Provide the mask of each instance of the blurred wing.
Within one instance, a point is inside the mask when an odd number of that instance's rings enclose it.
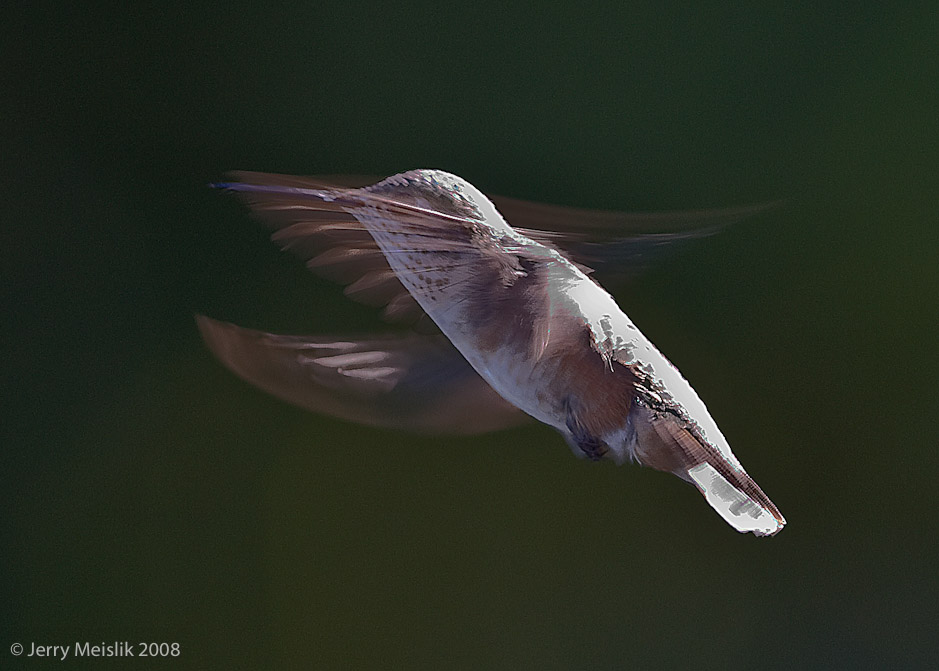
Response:
[[[498,195],[486,194],[513,228],[524,228],[550,239],[568,239],[599,244],[612,239],[622,239],[629,236],[667,235],[703,237],[734,223],[782,205],[785,201],[779,200],[734,207],[654,212],[627,212],[546,204]],[[383,177],[372,175],[320,175],[301,179],[323,187],[336,186],[347,188],[361,188],[381,181]]]
[[[236,181],[218,185],[239,194],[249,206],[275,229],[272,239],[303,258],[312,269],[348,284],[345,294],[367,303],[385,306],[385,315],[395,320],[434,311],[463,310],[474,304],[497,304],[504,314],[516,314],[508,300],[525,300],[529,293],[518,289],[515,281],[528,275],[521,266],[540,263],[548,253],[543,246],[520,235],[505,223],[489,202],[476,188],[456,176],[437,171],[413,171],[397,175],[365,189],[327,188],[305,179],[235,172]],[[495,295],[499,287],[517,289]]]
[[[303,259],[313,272],[347,285],[344,293],[351,298],[367,304],[383,307],[386,320],[414,322],[424,314],[412,295],[402,285],[373,236],[357,218],[337,202],[324,202],[322,193],[368,193],[354,188],[377,180],[368,176],[336,176],[306,177],[248,172],[233,172],[232,182],[218,185],[235,191],[273,231],[272,240]],[[498,196],[491,199],[508,224],[536,241],[557,248],[575,262],[608,276],[628,277],[648,266],[661,252],[674,249],[679,243],[709,235],[729,224],[773,207],[774,203],[726,209],[638,214],[547,205]],[[415,224],[423,213],[398,200],[407,196],[405,188],[396,195],[373,196],[375,204]],[[452,218],[444,214],[442,224],[450,224]]]
[[[503,399],[479,376],[445,337],[413,334],[359,339],[276,335],[247,329],[197,315],[197,324],[206,343],[218,359],[238,376],[279,398],[306,409],[363,424],[439,434],[478,434],[515,426],[528,421],[529,417]]]
[[[309,192],[333,192],[352,188],[335,184],[359,184],[360,179],[335,176],[328,182],[315,178],[238,171],[228,175],[234,182],[216,185],[233,190],[251,209],[256,216],[273,230],[272,240],[283,249],[300,257],[313,272],[347,286],[343,292],[349,297],[365,304],[384,308],[383,316],[390,321],[412,323],[423,317],[423,311],[397,278],[371,234],[352,214],[333,203],[324,202],[322,198],[311,196]]]
[[[730,225],[780,206],[784,201],[780,200],[735,207],[654,212],[627,212],[552,205],[503,196],[486,194],[500,213],[512,227],[538,242],[555,247],[576,263],[602,275],[604,279],[626,279],[636,276],[655,264],[661,256],[679,251],[688,242],[715,234]],[[379,182],[381,177],[365,175],[326,175],[311,178],[314,182],[349,187],[361,187]]]
[[[533,239],[559,248],[572,260],[595,271],[606,279],[627,279],[640,273],[652,265],[665,253],[673,253],[687,242],[714,234],[731,224],[778,206],[782,201],[755,204],[731,208],[639,213],[584,209],[538,203],[500,196],[491,196],[493,203],[511,225]]]
[[[501,196],[489,196],[499,210],[513,226],[539,229],[549,234],[553,232],[606,238],[634,234],[687,233],[694,229],[706,229],[725,226],[780,205],[783,201],[776,201],[729,208],[636,213],[605,210],[584,209],[557,205],[550,205]]]

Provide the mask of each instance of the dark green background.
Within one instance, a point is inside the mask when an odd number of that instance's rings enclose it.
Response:
[[[936,440],[939,77],[936,5],[864,4],[835,9],[812,3],[726,3],[688,9],[687,3],[427,4],[122,4],[111,10],[38,2],[4,9],[0,109],[0,298],[3,302],[0,437],[2,524],[0,667],[16,666],[8,646],[109,640],[180,641],[184,655],[164,668],[848,668],[915,668],[936,664],[939,455]],[[578,462],[553,431],[538,426],[473,439],[437,439],[364,428],[293,409],[242,383],[216,364],[200,342],[191,317],[196,311],[267,330],[322,333],[378,331],[379,317],[277,250],[234,200],[204,186],[230,168],[298,173],[393,173],[416,167],[446,168],[489,192],[578,206],[646,210],[724,206],[788,197],[788,204],[671,256],[631,287],[610,287],[626,311],[693,383],[745,465],[788,517],[788,528],[772,540],[735,534],[687,484],[655,471]],[[143,661],[93,660],[87,668],[144,668]],[[25,668],[68,664],[30,659]]]

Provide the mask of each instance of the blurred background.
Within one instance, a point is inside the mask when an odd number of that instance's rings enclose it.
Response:
[[[574,3],[294,3],[271,5],[235,1],[222,6],[183,2],[105,6],[37,2],[5,9],[0,76],[0,295],[2,344],[0,438],[0,668],[32,668],[56,662],[12,657],[8,647],[111,640],[180,642],[182,654],[165,668],[350,668],[581,669],[636,668],[935,668],[939,594],[936,485],[939,463],[935,433],[939,196],[939,14],[933,5],[751,4],[617,3],[591,9]],[[444,168],[493,193],[575,206],[639,211],[729,206],[785,198],[788,203],[669,256],[633,285],[609,287],[629,315],[692,382],[747,468],[790,522],[777,538],[734,534],[692,487],[657,471],[577,461],[552,429],[534,426],[478,438],[434,438],[366,428],[296,410],[243,383],[218,365],[200,342],[192,317],[198,312],[263,330],[302,333],[370,333],[385,329],[378,316],[276,249],[234,199],[205,187],[227,170],[390,174],[418,167]],[[91,660],[86,667],[140,668],[144,663]]]

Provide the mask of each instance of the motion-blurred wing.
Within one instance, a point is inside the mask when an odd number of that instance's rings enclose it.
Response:
[[[384,308],[384,316],[391,321],[415,322],[424,313],[401,283],[374,239],[361,222],[337,201],[328,202],[319,197],[323,193],[361,195],[369,190],[355,188],[378,179],[366,176],[301,177],[253,172],[233,172],[230,182],[217,185],[235,191],[273,231],[272,239],[283,248],[301,257],[312,271],[346,285],[345,293],[352,299]],[[599,274],[620,278],[635,274],[666,249],[674,248],[677,243],[712,234],[723,226],[765,210],[775,204],[755,205],[730,209],[638,214],[547,205],[499,196],[490,198],[509,225],[536,241],[559,249],[574,262],[588,266]],[[416,211],[406,189],[372,196],[387,211],[413,220],[422,215],[443,215],[442,223],[452,222],[452,212]]]
[[[346,293],[352,297],[384,304],[386,314],[394,318],[409,310],[413,300],[438,323],[465,320],[475,306],[476,315],[495,326],[521,313],[526,301],[546,295],[537,291],[545,277],[531,273],[552,255],[544,246],[522,235],[507,225],[486,197],[466,181],[441,171],[413,171],[396,175],[364,189],[328,188],[294,186],[296,178],[264,185],[265,176],[237,174],[239,181],[220,185],[241,195],[258,214],[275,225],[273,240],[309,259],[307,264],[316,269],[332,268],[350,272]],[[323,251],[323,237],[339,232],[344,241]]]
[[[368,425],[442,434],[480,434],[521,424],[531,419],[498,395],[470,366],[444,336],[410,334],[399,336],[371,337],[363,339],[276,335],[247,329],[197,315],[198,328],[210,349],[223,364],[243,379],[284,400],[309,410]]]
[[[665,253],[673,253],[687,242],[715,234],[727,226],[780,206],[784,201],[780,200],[734,207],[652,212],[628,212],[554,205],[503,196],[486,194],[511,226],[531,238],[559,249],[570,259],[581,265],[586,265],[606,278],[623,279],[633,277],[650,267]],[[363,187],[381,181],[381,177],[365,175],[327,175],[309,178],[317,183],[352,188]]]
[[[729,208],[641,213],[586,209],[538,203],[501,196],[491,196],[493,203],[510,224],[527,236],[560,249],[573,261],[594,271],[605,280],[621,280],[634,277],[651,266],[665,253],[673,253],[687,242],[714,234],[731,224],[778,206],[780,201]]]
[[[251,209],[256,216],[273,230],[272,240],[283,249],[300,257],[309,269],[324,277],[346,285],[344,292],[348,297],[366,304],[384,308],[383,316],[390,321],[412,323],[423,317],[423,312],[395,275],[371,234],[354,216],[337,205],[309,195],[312,190],[338,192],[355,189],[349,186],[337,186],[336,182],[356,184],[361,180],[354,177],[344,179],[335,175],[330,183],[314,178],[242,171],[230,173],[231,182],[217,185],[234,191]]]

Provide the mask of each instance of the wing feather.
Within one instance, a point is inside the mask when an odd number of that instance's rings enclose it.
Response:
[[[244,328],[199,315],[196,320],[203,338],[220,362],[240,377],[279,398],[304,408],[350,421],[375,426],[397,428],[426,433],[463,435],[486,433],[525,423],[530,418],[498,395],[471,367],[444,336],[413,334],[349,338],[277,335]]]
[[[346,290],[349,296],[372,305],[385,306],[384,316],[391,321],[413,322],[422,312],[401,282],[382,272],[390,269],[387,254],[404,256],[428,251],[430,241],[436,254],[450,256],[437,262],[436,270],[478,270],[478,251],[466,248],[475,223],[469,210],[454,209],[453,201],[418,192],[413,184],[375,183],[379,178],[364,176],[303,177],[253,172],[231,172],[231,181],[220,185],[235,191],[273,231],[272,239],[284,249],[301,257],[311,270],[327,278],[354,287]],[[510,225],[532,240],[558,249],[576,263],[590,267],[599,274],[621,278],[635,274],[663,252],[777,205],[768,203],[733,208],[655,213],[629,213],[542,204],[495,195],[491,200]],[[398,240],[396,249],[382,248],[354,210],[364,207],[393,219],[398,236],[407,235],[407,245]],[[495,272],[511,273],[504,263],[493,266],[491,258],[483,259]],[[465,254],[460,263],[456,257],[461,251]]]

